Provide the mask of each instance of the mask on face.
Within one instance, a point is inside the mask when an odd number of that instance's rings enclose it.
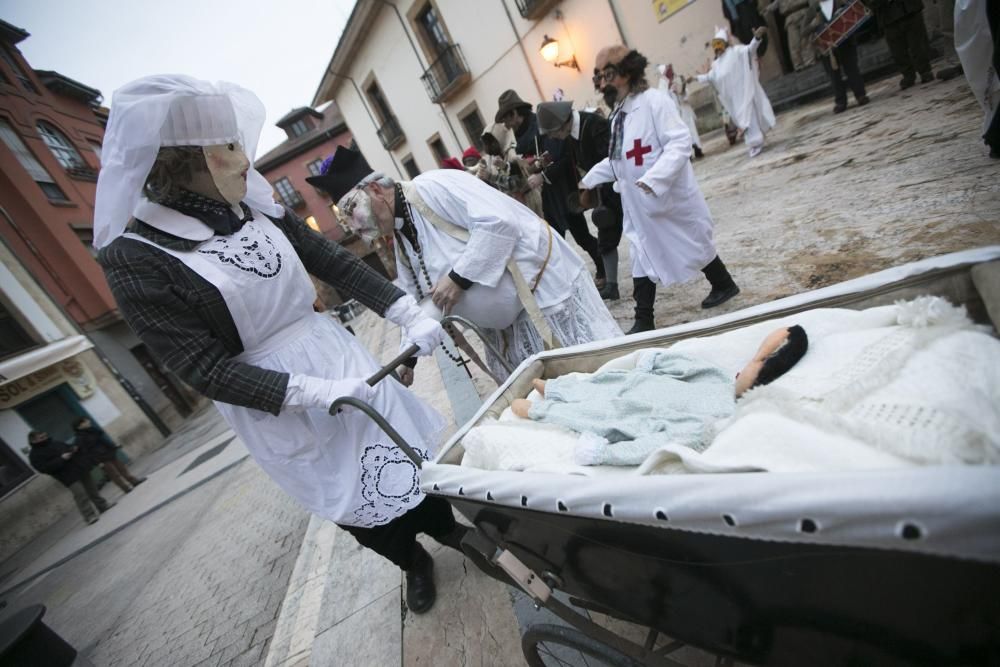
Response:
[[[238,206],[246,195],[247,189],[247,172],[250,162],[239,143],[231,143],[218,145],[202,147],[208,169],[217,189],[224,200],[233,206]]]
[[[378,239],[381,235],[377,219],[374,214],[370,195],[366,191],[355,189],[347,193],[338,203],[338,208],[347,225],[369,245]]]

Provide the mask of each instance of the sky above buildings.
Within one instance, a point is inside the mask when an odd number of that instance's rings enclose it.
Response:
[[[267,119],[258,150],[259,156],[285,139],[285,133],[272,124],[293,108],[309,105],[353,6],[355,0],[90,0],[0,0],[0,18],[32,34],[18,46],[34,69],[54,70],[102,92],[109,106],[114,90],[133,79],[152,74],[181,73],[208,80],[226,80],[242,85],[259,95],[267,110]]]

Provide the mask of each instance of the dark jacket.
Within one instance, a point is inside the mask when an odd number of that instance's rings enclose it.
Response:
[[[92,461],[99,463],[109,462],[115,459],[118,447],[103,430],[93,427],[75,430],[74,444],[79,448],[80,452]]]
[[[175,257],[138,240],[119,237],[100,251],[98,258],[124,319],[161,363],[199,392],[211,399],[278,414],[285,398],[289,374],[233,360],[244,348],[233,319],[219,290]],[[286,236],[309,273],[334,287],[343,298],[354,298],[380,315],[405,293],[355,255],[338,244],[311,230],[293,214],[287,212],[283,218],[272,220]],[[163,247],[189,251],[200,243],[169,235],[136,220],[134,231]]]
[[[84,474],[89,472],[90,466],[81,452],[77,452],[69,459],[63,459],[62,455],[73,450],[72,446],[60,441],[49,439],[43,443],[31,444],[29,455],[29,462],[38,472],[50,475],[66,486],[70,485],[80,480]]]
[[[588,112],[579,112],[580,120],[579,138],[568,137],[567,142],[576,166],[580,173],[576,179],[576,183],[595,165],[605,159],[608,155],[610,136],[610,121],[597,114]],[[621,202],[620,195],[614,191],[612,183],[605,183],[599,187],[601,198],[601,203],[611,208],[620,222],[623,218],[623,208]]]
[[[883,29],[913,14],[920,13],[923,9],[923,4],[922,0],[867,0],[866,3],[873,11],[880,25]]]

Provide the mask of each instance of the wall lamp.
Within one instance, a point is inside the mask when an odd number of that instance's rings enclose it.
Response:
[[[578,72],[581,71],[574,54],[570,59],[562,62],[558,62],[559,52],[559,42],[545,34],[544,39],[540,49],[540,54],[545,61],[553,64],[557,67],[561,67],[565,66],[575,68]]]

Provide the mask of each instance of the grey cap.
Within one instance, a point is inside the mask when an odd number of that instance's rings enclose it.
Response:
[[[536,109],[539,132],[545,134],[557,130],[572,117],[573,101],[560,101],[558,102],[547,102],[539,104]]]

